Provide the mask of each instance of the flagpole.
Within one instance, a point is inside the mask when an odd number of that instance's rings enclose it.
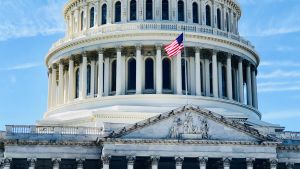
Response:
[[[184,51],[184,57],[185,71],[185,88],[186,102],[187,106],[189,104],[188,95],[188,91],[187,80],[188,79],[187,75],[188,77],[187,72],[187,62],[186,58],[187,59],[186,55],[186,51],[185,36],[185,26],[183,29],[183,37]]]

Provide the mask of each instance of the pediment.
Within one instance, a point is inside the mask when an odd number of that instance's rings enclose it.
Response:
[[[259,133],[257,130],[240,123],[223,117],[208,110],[201,109],[197,107],[189,106],[184,107],[170,111],[134,124],[125,127],[121,129],[110,134],[107,138],[140,139],[168,139],[172,140],[176,139],[191,140],[213,140],[236,141],[272,141],[272,139]]]

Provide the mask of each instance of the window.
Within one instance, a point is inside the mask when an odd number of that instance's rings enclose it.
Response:
[[[127,89],[130,90],[135,90],[136,88],[136,60],[132,58],[129,60],[128,61],[128,74],[127,87],[128,85]]]
[[[188,81],[188,62],[184,59],[182,59],[181,61],[181,65],[182,81],[182,90],[185,91],[187,90],[187,87],[189,82]]]
[[[211,9],[209,5],[206,5],[206,24],[207,26],[211,26]]]
[[[151,58],[147,58],[145,61],[145,87],[146,91],[148,89],[154,89],[154,62]]]
[[[169,5],[168,0],[162,0],[162,20],[169,20]]]
[[[95,17],[94,19],[95,13],[94,14],[95,11],[93,6],[90,10],[90,28],[94,27],[94,21]]]
[[[198,5],[195,1],[193,4],[193,23],[199,23],[199,18]]]
[[[130,3],[130,21],[136,20],[136,0],[131,0]]]
[[[153,18],[153,5],[152,0],[146,0],[146,20],[152,20]]]
[[[79,67],[76,71],[75,76],[75,98],[79,98],[79,91],[80,77],[80,72]]]
[[[184,2],[181,0],[179,0],[178,3],[178,21],[184,21]]]
[[[219,9],[217,9],[217,28],[220,29],[221,29],[221,10]]]
[[[214,94],[213,93],[213,80],[212,67],[212,63],[210,63],[209,66],[209,74],[210,88],[210,95]]]
[[[229,23],[230,25],[229,20],[229,15],[230,14],[226,13],[226,29],[228,33],[229,31]]]
[[[170,59],[166,58],[164,59],[163,59],[162,63],[163,75],[162,73],[163,81],[163,89],[167,90],[171,90],[171,63]]]
[[[89,64],[87,67],[87,85],[86,92],[88,96],[91,95],[91,67]]]
[[[116,71],[117,65],[116,64],[116,60],[114,60],[111,65],[111,92],[115,92],[116,90]]]
[[[107,6],[108,5],[104,4],[102,6],[102,11],[101,22],[102,24],[106,24],[107,22],[107,18],[106,20],[107,16]]]
[[[121,20],[121,2],[119,1],[115,3],[115,22],[120,22]]]
[[[81,28],[80,26],[81,30],[83,30],[84,24],[84,12],[82,10],[81,14],[81,18],[80,23],[81,21],[80,25],[81,23]]]
[[[222,89],[223,93],[222,91],[223,97],[227,97],[227,91],[226,88],[227,90],[227,86],[226,79],[227,79],[226,68],[225,66],[222,66]]]

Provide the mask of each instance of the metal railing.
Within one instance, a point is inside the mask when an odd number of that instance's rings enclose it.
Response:
[[[91,28],[87,30],[76,33],[74,33],[71,35],[67,37],[63,38],[59,40],[51,46],[50,52],[59,46],[70,41],[90,36],[116,32],[128,31],[143,30],[153,30],[176,31],[182,31],[200,33],[219,36],[233,40],[237,41],[249,47],[250,48],[254,49],[254,46],[249,42],[251,41],[246,40],[240,36],[224,31],[204,25],[192,24],[177,23],[171,22],[171,23],[149,22],[132,22],[134,23],[112,24],[102,25],[97,27]]]
[[[73,135],[102,135],[103,133],[103,129],[101,128],[83,127],[55,126],[44,126],[24,125],[6,125],[6,134],[51,134]]]

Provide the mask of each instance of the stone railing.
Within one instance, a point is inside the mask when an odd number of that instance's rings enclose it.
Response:
[[[279,132],[281,133],[276,133],[276,137],[280,139],[287,140],[300,140],[300,132]]]
[[[7,135],[20,134],[51,134],[70,135],[103,135],[103,129],[101,128],[80,127],[58,126],[44,126],[24,125],[7,125],[6,128],[6,133]]]
[[[132,23],[116,24],[111,24],[103,25],[96,27],[88,29],[88,30],[77,33],[73,33],[73,34],[67,37],[63,38],[59,40],[55,43],[52,46],[50,50],[51,51],[63,44],[73,40],[77,40],[78,39],[95,35],[99,35],[107,33],[121,32],[125,31],[148,30],[152,30],[175,31],[184,31],[193,33],[201,33],[211,35],[220,36],[224,38],[227,38],[232,40],[237,41],[247,46],[252,49],[254,49],[254,47],[251,43],[240,36],[224,31],[214,28],[203,25],[193,24],[187,24],[170,22],[166,23],[154,22],[136,22]]]

